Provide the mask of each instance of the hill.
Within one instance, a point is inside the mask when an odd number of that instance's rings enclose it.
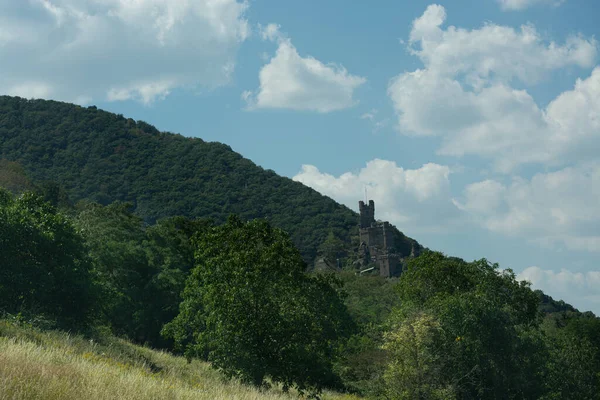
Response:
[[[34,182],[55,182],[64,188],[72,201],[87,199],[105,205],[117,200],[134,203],[135,212],[150,224],[163,217],[178,215],[194,218],[199,217],[213,218],[217,223],[224,222],[229,214],[234,213],[245,219],[261,217],[269,219],[274,225],[287,231],[307,262],[314,261],[318,248],[331,232],[349,246],[351,235],[357,235],[357,214],[346,207],[291,179],[279,176],[271,170],[266,170],[235,152],[228,145],[159,131],[149,124],[100,110],[93,106],[87,108],[61,102],[40,100],[28,100],[16,97],[0,96],[0,159],[17,162]]]
[[[243,385],[235,381],[225,381],[219,373],[211,368],[208,363],[194,360],[188,363],[184,358],[132,344],[124,340],[109,336],[102,336],[96,341],[58,331],[44,331],[22,324],[0,319],[0,381],[2,385],[0,399],[30,399],[34,398],[53,399],[117,399],[121,400],[148,399],[264,399],[281,400],[299,398],[293,391],[287,394],[277,388],[263,390]],[[359,399],[355,396],[325,392],[322,399]]]

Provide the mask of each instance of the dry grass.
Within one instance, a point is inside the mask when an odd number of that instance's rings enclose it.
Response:
[[[297,395],[284,393],[278,390],[260,391],[233,381],[226,381],[206,363],[195,361],[189,363],[183,358],[133,345],[123,340],[112,338],[103,340],[100,344],[60,332],[44,332],[28,327],[23,327],[7,321],[0,321],[0,399],[42,399],[46,400],[63,399],[105,400],[190,399],[273,399],[298,399]],[[333,393],[325,393],[323,399],[351,400],[357,397]]]

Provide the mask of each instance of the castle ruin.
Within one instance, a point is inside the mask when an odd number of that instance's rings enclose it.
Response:
[[[370,200],[368,205],[361,201],[359,203],[359,209],[360,213],[359,226],[360,243],[359,254],[362,260],[362,265],[375,264],[379,267],[380,276],[390,277],[399,275],[401,271],[400,255],[396,253],[395,233],[394,235],[395,227],[386,221],[375,221],[375,205],[373,200]]]

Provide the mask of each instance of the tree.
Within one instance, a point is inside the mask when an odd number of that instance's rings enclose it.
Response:
[[[141,219],[130,212],[131,205],[126,203],[114,203],[106,207],[93,203],[80,203],[78,216],[76,222],[87,242],[95,273],[99,276],[103,292],[102,310],[104,317],[115,334],[125,335],[134,340],[144,341],[144,334],[147,330],[140,312],[144,298],[147,294],[146,285],[154,274],[147,261],[146,250],[143,244],[145,237],[144,225]]]
[[[346,253],[348,245],[334,235],[333,231],[330,231],[327,237],[323,243],[319,246],[318,250],[318,254],[331,262],[337,266],[337,260],[345,256],[345,251]]]
[[[69,219],[33,193],[27,192],[15,199],[10,193],[0,188],[0,258],[0,311],[11,313],[24,313],[32,315],[41,315],[54,321],[62,328],[84,327],[92,316],[97,298],[85,242]]]
[[[2,187],[13,193],[20,193],[33,190],[34,186],[31,182],[24,168],[18,163],[9,161],[5,159],[0,159],[0,187]]]
[[[550,355],[548,362],[548,371],[546,383],[550,393],[543,399],[574,399],[591,400],[600,398],[600,371],[594,361],[594,356],[598,354],[598,349],[587,338],[575,336],[563,330],[559,330],[547,338]]]
[[[172,343],[165,340],[160,333],[163,326],[178,315],[182,292],[185,286],[186,279],[194,265],[194,249],[191,239],[194,235],[198,234],[208,229],[213,225],[211,220],[203,219],[191,220],[184,217],[173,217],[160,220],[154,225],[147,228],[145,244],[149,267],[154,271],[149,282],[145,285],[147,296],[140,308],[140,316],[143,321],[145,335],[148,342],[155,346],[166,347],[172,347]]]
[[[394,399],[453,399],[456,395],[455,390],[452,383],[439,378],[444,374],[444,369],[449,368],[448,351],[444,348],[447,344],[442,326],[434,317],[425,313],[418,313],[406,318],[401,319],[401,323],[393,326],[386,334],[383,348],[389,352],[391,361],[387,366],[384,376],[388,396]]]
[[[179,314],[164,330],[165,335],[172,338],[188,357],[199,356],[207,358],[213,366],[227,375],[258,386],[262,386],[268,376],[272,382],[281,382],[285,388],[294,386],[302,391],[308,389],[318,391],[323,385],[332,383],[331,365],[339,338],[349,335],[351,323],[342,299],[332,285],[332,278],[325,275],[305,275],[305,265],[300,254],[283,231],[273,228],[265,220],[255,220],[245,223],[236,217],[230,217],[226,223],[196,238],[196,265],[187,281]]]
[[[382,348],[383,340],[384,324],[388,320],[390,312],[399,305],[398,296],[394,289],[396,280],[385,278],[379,275],[373,275],[357,274],[353,267],[351,271],[343,271],[338,274],[344,283],[343,289],[346,294],[345,303],[349,312],[357,326],[357,332],[343,345],[343,355],[335,365],[335,369],[342,380],[346,389],[376,398],[384,394],[382,390],[385,385],[382,380],[386,364],[386,354]]]
[[[168,347],[172,344],[159,335],[163,325],[173,319],[177,314],[186,277],[193,266],[193,249],[190,239],[195,232],[210,226],[210,222],[203,220],[189,220],[183,217],[175,217],[161,220],[151,227],[147,227],[141,218],[132,213],[131,204],[116,202],[108,206],[103,206],[93,203],[81,203],[77,223],[87,240],[95,271],[100,278],[104,291],[103,312],[106,320],[115,334],[124,335],[140,343],[147,343],[157,347]]]
[[[538,398],[544,393],[542,377],[544,372],[545,356],[543,340],[539,331],[538,298],[526,282],[518,282],[511,270],[499,271],[498,266],[483,259],[469,263],[457,258],[447,257],[440,253],[427,251],[416,259],[409,261],[407,271],[400,277],[398,291],[402,305],[397,309],[388,338],[397,338],[397,330],[406,330],[417,322],[423,322],[421,315],[431,316],[431,321],[425,325],[424,337],[435,333],[435,340],[425,340],[420,347],[414,350],[444,361],[445,369],[428,370],[436,376],[431,378],[440,388],[452,388],[458,398],[468,399],[485,398]],[[392,359],[392,365],[399,362],[397,357]]]
[[[90,200],[107,206],[115,201],[130,202],[135,205],[135,213],[151,224],[164,217],[209,218],[220,224],[225,222],[229,214],[234,213],[245,219],[268,218],[273,225],[287,231],[306,262],[314,262],[319,246],[331,231],[346,243],[346,251],[357,248],[359,243],[350,245],[348,238],[358,235],[357,214],[348,208],[306,186],[262,168],[235,152],[225,144],[159,131],[149,124],[93,108],[46,100],[29,100],[16,97],[0,96],[0,158],[19,162],[27,176],[4,171],[0,162],[0,180],[20,187],[28,181],[21,179],[28,176],[34,182],[53,181],[62,186],[71,201]],[[416,242],[396,232],[396,250],[408,249],[408,255]]]
[[[548,389],[548,395],[543,399],[598,399],[600,392],[600,319],[589,313],[581,313],[577,311],[565,310],[558,313],[547,315],[542,326],[544,331],[549,354],[547,365],[547,374],[546,385]]]

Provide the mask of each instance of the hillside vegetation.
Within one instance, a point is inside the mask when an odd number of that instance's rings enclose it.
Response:
[[[375,399],[598,399],[600,395],[600,319],[590,312],[583,313],[518,281],[514,272],[484,259],[468,261],[426,249],[406,260],[401,276],[393,278],[357,273],[348,254],[352,212],[303,186],[276,176],[264,184],[259,181],[270,174],[222,146],[153,131],[151,127],[110,114],[60,103],[4,98],[0,168],[0,319],[0,399],[143,399],[186,398],[235,399],[307,397],[341,398],[330,390],[353,393]],[[178,209],[179,187],[191,196],[183,203],[200,208],[194,199],[194,186],[218,185],[219,178],[241,194],[233,179],[248,175],[239,162],[257,177],[255,197],[263,188],[274,197],[261,196],[261,202],[217,204],[219,213],[201,215],[214,219],[165,215]],[[213,169],[212,163],[230,160],[202,179],[191,173],[189,185],[175,173],[164,175],[166,189],[142,172],[159,160],[167,167],[184,157],[187,148],[199,164]],[[296,219],[306,225],[288,227],[295,240],[271,219],[253,218],[253,208],[222,218],[232,206],[263,204],[286,224]],[[309,271],[305,262],[318,253],[324,259],[346,258],[341,271]],[[281,196],[295,192],[312,200],[294,209],[296,198]],[[125,203],[108,197],[123,185]],[[136,170],[142,183],[123,177]],[[222,150],[219,157],[205,156],[214,148]],[[230,195],[223,189],[213,200]],[[107,173],[101,165],[118,165]],[[303,228],[313,235],[304,241]],[[295,245],[305,243],[303,255]],[[146,202],[136,199],[150,193]]]
[[[250,400],[282,400],[299,398],[295,392],[285,393],[276,387],[269,390],[262,390],[233,381],[226,380],[207,363],[196,360],[189,362],[184,358],[132,344],[125,340],[107,336],[95,340],[58,331],[41,331],[21,322],[0,320],[0,399],[23,400],[37,399],[52,400],[56,399],[133,400],[165,399]],[[327,391],[321,396],[323,400],[346,400],[359,399],[355,396],[338,394]]]
[[[357,214],[346,207],[291,179],[278,176],[275,172],[263,169],[234,151],[226,145],[159,131],[149,124],[99,110],[92,106],[87,108],[60,102],[0,96],[0,159],[18,162],[34,182],[55,182],[64,188],[72,202],[85,199],[105,205],[118,200],[133,203],[135,212],[147,222],[152,223],[160,218],[178,215],[193,218],[210,218],[219,223],[224,222],[229,214],[234,213],[244,219],[267,218],[272,224],[287,231],[307,262],[313,262],[319,246],[330,232],[343,241],[349,244],[351,233],[356,234]],[[20,179],[14,172],[1,172],[9,183],[14,184],[9,178]]]

